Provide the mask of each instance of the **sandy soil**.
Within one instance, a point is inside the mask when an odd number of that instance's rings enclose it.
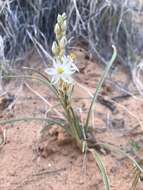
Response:
[[[53,129],[58,131],[58,135],[55,135],[50,129],[51,137],[47,131],[42,135],[40,134],[45,124],[38,122],[20,122],[18,123],[9,125],[1,126],[1,139],[2,137],[2,131],[6,131],[6,143],[2,147],[0,151],[0,190],[59,190],[59,188],[62,190],[103,190],[104,188],[97,165],[89,152],[87,155],[82,155],[74,143],[69,138],[64,135],[62,129]],[[110,76],[104,85],[101,94],[103,98],[111,101],[109,107],[105,106],[101,100],[97,101],[95,116],[93,123],[94,134],[97,142],[111,143],[119,147],[122,147],[132,155],[134,150],[130,142],[137,142],[141,148],[143,143],[142,136],[143,129],[141,123],[143,120],[143,100],[137,93],[134,86],[131,81],[128,74],[122,70],[121,66],[117,65],[116,69],[112,69]],[[16,95],[16,100],[14,106],[9,110],[5,109],[0,111],[0,116],[1,120],[6,119],[10,119],[29,116],[45,117],[49,107],[33,93],[24,84],[19,87],[22,82],[18,79],[7,84],[6,89],[12,94]],[[112,152],[107,154],[100,154],[104,163],[110,178],[111,186],[111,190],[129,190],[131,186],[132,177],[132,164],[129,160],[119,153],[113,154]],[[76,80],[89,91],[93,92],[100,77],[104,69],[91,59],[80,50],[77,54],[77,64],[80,69],[80,73],[75,76]],[[75,109],[81,110],[81,116],[83,120],[90,104],[89,94],[78,86],[75,88],[74,99],[75,97],[74,105]],[[25,81],[34,89],[47,99],[51,104],[55,105],[55,100],[49,90],[44,86],[35,82]],[[30,66],[37,68],[40,64],[41,60],[36,57],[30,60]],[[121,89],[122,88],[129,90],[132,94],[136,94],[136,98],[132,97],[118,97],[125,94]],[[141,181],[138,186],[138,190],[143,190],[143,184]],[[138,155],[142,156],[142,148],[139,149]]]

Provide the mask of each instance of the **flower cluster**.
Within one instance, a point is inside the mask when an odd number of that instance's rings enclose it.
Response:
[[[72,56],[66,55],[66,48],[67,44],[66,31],[67,23],[66,19],[66,15],[64,12],[62,15],[58,15],[57,20],[57,22],[54,29],[56,39],[53,43],[52,48],[52,52],[54,56],[53,67],[51,68],[47,68],[45,71],[47,74],[51,76],[51,82],[54,84],[58,84],[62,82],[63,82],[69,85],[70,84],[73,82],[71,75],[75,73],[78,69],[74,63],[74,58],[73,60]]]

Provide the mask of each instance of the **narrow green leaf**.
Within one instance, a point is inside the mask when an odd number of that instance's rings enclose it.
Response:
[[[46,118],[42,118],[30,117],[24,117],[22,118],[12,119],[8,120],[0,121],[0,125],[13,124],[17,122],[25,121],[26,122],[36,121],[47,122],[47,123],[52,125],[56,124],[64,128],[64,124],[63,120],[58,119],[60,120],[54,120]]]
[[[103,143],[98,143],[98,145],[105,147],[107,149],[108,149],[113,152],[120,153],[128,158],[132,161],[133,165],[137,167],[140,171],[142,173],[143,173],[143,169],[135,159],[127,153],[116,146],[114,145],[109,144],[105,143],[107,144]]]
[[[89,150],[93,155],[94,158],[97,163],[99,169],[104,183],[105,189],[106,190],[110,190],[110,186],[108,177],[106,171],[106,170],[99,155],[95,149],[89,149]]]
[[[111,67],[117,56],[117,51],[115,46],[111,46],[113,47],[113,54],[111,59],[107,65],[103,74],[100,81],[99,80],[99,84],[98,84],[92,100],[88,113],[86,121],[85,128],[87,131],[88,126],[91,113],[92,108],[97,99],[98,95],[100,91],[104,81],[107,76],[108,73]]]

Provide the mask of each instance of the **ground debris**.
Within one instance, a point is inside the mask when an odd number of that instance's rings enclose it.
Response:
[[[6,107],[7,109],[9,105],[14,101],[15,97],[16,96],[9,94],[11,93],[5,93],[1,95],[0,96],[0,111],[2,111],[6,109]]]

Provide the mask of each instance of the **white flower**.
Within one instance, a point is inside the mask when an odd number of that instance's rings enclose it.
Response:
[[[53,62],[53,66],[52,68],[48,68],[44,71],[52,77],[51,80],[52,83],[55,84],[56,84],[61,80],[65,82],[70,84],[71,83],[73,82],[72,75],[73,74],[77,71],[79,71],[75,64],[74,64],[72,60],[65,56],[64,56],[61,61],[61,62],[58,60]]]

